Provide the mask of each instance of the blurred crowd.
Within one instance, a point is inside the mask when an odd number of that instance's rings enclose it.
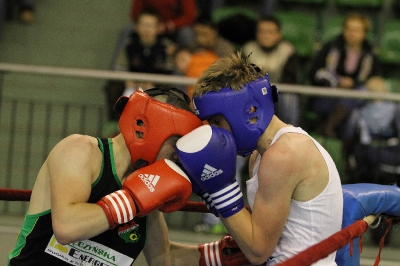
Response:
[[[275,1],[265,1],[264,8],[259,14],[248,12],[241,8],[226,8],[219,6],[218,11],[210,9],[210,5],[200,5],[194,0],[134,0],[132,6],[131,13],[131,23],[121,32],[111,65],[111,69],[143,73],[167,74],[198,78],[202,72],[218,58],[240,51],[248,55],[248,60],[257,65],[267,72],[272,84],[298,84],[323,87],[329,89],[384,93],[388,91],[381,62],[376,54],[376,47],[369,37],[372,29],[371,19],[362,12],[351,10],[344,17],[339,32],[321,44],[311,57],[305,58],[296,50],[296,46],[285,37],[282,30],[286,22],[275,16],[272,8],[277,6]],[[341,174],[343,183],[373,182],[386,184],[396,181],[400,173],[399,138],[400,128],[399,107],[398,103],[378,99],[373,101],[353,98],[327,97],[303,97],[295,93],[280,93],[280,99],[275,107],[276,113],[285,122],[306,129],[322,142],[329,140],[337,141],[343,170]],[[118,121],[113,108],[113,104],[120,95],[129,95],[138,88],[146,89],[151,87],[168,85],[128,80],[124,82],[108,81],[105,88],[109,104],[109,121]],[[220,224],[209,216],[196,230],[214,230],[219,233],[218,228],[209,225]],[[246,179],[243,159],[238,158],[237,179]],[[192,86],[176,86],[191,96]],[[216,1],[217,4],[225,1]]]
[[[245,54],[250,62],[255,64],[267,72],[272,84],[297,84],[322,87],[332,90],[353,90],[362,93],[367,92],[388,93],[388,89],[383,65],[376,53],[377,49],[376,44],[370,37],[373,26],[370,15],[360,10],[348,10],[343,18],[339,33],[321,43],[311,56],[305,58],[285,35],[283,29],[286,21],[277,16],[275,11],[279,11],[278,1],[264,1],[259,12],[233,5],[227,5],[223,0],[133,0],[128,13],[131,22],[121,29],[110,64],[110,69],[140,73],[164,74],[197,78],[201,76],[204,70],[219,58],[228,56],[239,51]],[[335,140],[339,145],[340,159],[343,164],[342,183],[372,182],[386,184],[396,182],[400,174],[400,147],[399,143],[400,125],[399,103],[381,99],[367,100],[352,98],[304,96],[294,93],[281,93],[280,98],[275,107],[276,114],[286,123],[301,127],[310,132],[324,144],[324,140]],[[114,104],[120,95],[129,95],[140,88],[145,90],[154,87],[171,85],[129,80],[122,81],[108,80],[104,88],[108,104],[108,123],[104,130],[104,135],[112,135],[118,132],[118,116],[114,109]],[[35,0],[0,0],[0,36],[3,22],[16,19],[25,24],[32,24],[35,19]],[[246,180],[245,158],[238,158],[237,176],[242,182]],[[189,86],[177,85],[176,87],[191,96],[193,88]],[[400,1],[393,1],[395,9],[400,10]],[[216,224],[216,221],[209,221],[205,218],[207,224]],[[203,226],[197,230],[211,230]]]

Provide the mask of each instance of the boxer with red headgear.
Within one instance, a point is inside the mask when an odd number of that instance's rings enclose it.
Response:
[[[213,212],[217,212],[222,221],[246,257],[254,264],[266,263],[270,265],[277,264],[330,236],[341,229],[343,206],[343,199],[339,174],[331,157],[319,143],[300,128],[282,122],[274,113],[274,103],[279,99],[276,87],[270,84],[268,75],[256,66],[247,62],[247,57],[239,53],[228,58],[219,59],[205,71],[196,84],[193,96],[193,105],[199,118],[208,121],[209,125],[203,125],[177,141],[177,154],[196,190],[202,197],[207,196],[207,206],[212,207]],[[235,179],[235,160],[231,153],[243,156],[251,155],[249,165],[251,179],[246,182],[248,201],[252,212],[244,208],[243,196]],[[335,252],[313,265],[335,265]]]
[[[122,97],[116,102],[115,109],[120,113],[119,126],[122,134],[131,155],[131,160],[133,164],[140,162],[142,163],[151,164],[155,161],[157,154],[165,140],[175,135],[182,136],[201,125],[199,120],[190,110],[186,104],[190,99],[178,89],[172,89],[154,88],[145,92],[138,90],[129,97]],[[164,102],[157,100],[162,98]]]
[[[188,200],[192,190],[191,184],[186,174],[178,166],[175,145],[178,138],[203,124],[189,109],[189,99],[185,94],[173,89],[154,88],[146,91],[137,91],[128,98],[122,97],[116,104],[116,109],[121,113],[120,124],[122,133],[112,138],[105,139],[75,134],[65,138],[55,145],[39,172],[33,189],[30,203],[15,248],[8,256],[8,265],[108,265],[131,266],[143,249],[148,265],[199,265],[200,258],[210,259],[209,253],[216,254],[225,250],[234,250],[235,257],[230,257],[232,262],[240,258],[240,253],[231,238],[226,238],[200,250],[196,245],[183,245],[170,242],[168,238],[168,230],[162,212],[171,212],[180,209]],[[142,167],[131,170],[132,164],[140,161]]]

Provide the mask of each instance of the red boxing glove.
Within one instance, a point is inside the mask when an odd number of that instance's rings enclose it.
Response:
[[[198,247],[198,249],[201,254],[199,266],[208,266],[212,265],[219,266],[230,266],[247,265],[251,265],[251,264],[244,255],[235,241],[232,236],[228,235],[223,236],[221,240],[209,243],[201,244]]]
[[[129,175],[123,184],[122,189],[105,196],[96,204],[102,207],[106,214],[110,224],[110,229],[114,228],[116,225],[128,222],[136,216],[141,217],[145,216],[157,209],[164,212],[172,212],[181,209],[187,202],[191,194],[191,183],[185,173],[173,162],[167,159],[162,159],[146,167],[141,168]]]

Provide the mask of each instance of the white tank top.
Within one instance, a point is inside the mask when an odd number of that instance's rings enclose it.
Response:
[[[272,265],[282,262],[309,247],[321,241],[335,233],[341,229],[343,206],[343,198],[340,178],[336,167],[331,157],[328,153],[319,143],[300,128],[292,127],[284,127],[278,131],[271,143],[271,146],[283,133],[297,133],[306,135],[311,138],[322,155],[327,165],[329,173],[329,181],[326,187],[321,194],[310,200],[305,202],[291,200],[290,212],[283,231],[275,249],[270,257],[267,261],[267,266]],[[255,195],[258,188],[258,172],[261,156],[259,154],[253,169],[253,177],[246,182],[247,188],[247,195],[250,208],[253,209]],[[335,260],[336,251],[327,257],[311,265],[328,266],[336,265]]]

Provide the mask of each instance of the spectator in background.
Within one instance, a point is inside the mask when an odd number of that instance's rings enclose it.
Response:
[[[281,83],[294,84],[298,83],[299,71],[299,58],[294,46],[289,42],[282,39],[281,24],[279,20],[273,16],[265,16],[258,20],[256,31],[256,39],[248,42],[243,47],[243,51],[248,57],[249,62],[257,65],[269,74],[270,83]],[[288,93],[280,93],[280,99],[276,105],[276,114],[285,122],[299,127],[299,95]]]
[[[161,1],[157,0],[134,0],[131,9],[131,15],[132,21],[136,21],[140,13],[145,9],[152,9],[157,12],[161,20],[161,22],[159,26],[161,34],[164,34],[176,42],[183,45],[187,45],[192,43],[194,39],[192,24],[196,18],[197,8],[195,0],[165,0]]]
[[[131,31],[129,38],[124,45],[124,53],[120,53],[116,69],[134,72],[160,74],[168,74],[172,73],[172,69],[170,62],[175,45],[172,41],[164,37],[159,34],[159,27],[160,21],[158,15],[151,10],[142,10],[136,21],[135,29]],[[117,81],[111,80],[106,83],[105,90],[108,106],[108,111],[110,123],[106,124],[103,133],[106,136],[112,136],[119,132],[117,125],[118,116],[114,109],[114,104],[121,95],[129,96],[139,88],[145,90],[157,85],[151,82],[141,82],[129,80],[123,81]]]
[[[187,69],[192,57],[193,52],[191,48],[187,46],[179,46],[175,51],[173,58],[174,62],[175,69],[174,73],[178,75],[186,75]]]
[[[234,52],[234,45],[219,35],[218,28],[212,20],[210,16],[204,14],[198,18],[194,24],[195,36],[196,41],[193,45],[194,51],[187,69],[186,74],[187,77],[198,78],[202,75],[204,70],[221,57],[227,57]],[[214,234],[226,233],[226,230],[219,218],[214,216],[213,214],[207,213],[208,214],[203,214],[202,223],[197,224],[194,229],[197,232],[216,233]],[[194,86],[187,86],[187,92],[190,98],[192,97]],[[241,178],[241,169],[238,169],[239,179]],[[239,161],[238,165],[243,165],[242,161]]]
[[[349,183],[376,183],[385,185],[389,184],[393,184],[399,181],[399,174],[398,170],[400,165],[400,146],[399,142],[400,136],[400,106],[396,102],[379,99],[367,101],[366,104],[352,111],[346,129],[345,139],[348,152],[346,159]],[[373,92],[386,93],[387,91],[385,81],[382,77],[372,77],[365,83],[365,90]],[[371,230],[372,241],[377,245],[379,245],[383,235],[385,235],[385,246],[389,243],[392,234],[391,229],[389,232],[386,224],[374,230]]]
[[[158,74],[172,74],[172,68],[168,63],[170,62],[174,45],[172,41],[160,35],[159,30],[160,21],[157,13],[156,13],[151,10],[142,10],[137,19],[135,30],[131,33],[130,40],[125,49],[128,68],[129,72],[153,73]],[[125,84],[126,89],[123,95],[128,96],[140,86],[144,90],[154,86],[155,84],[148,82],[138,84],[137,82],[131,81],[126,81]]]
[[[399,105],[393,102],[379,99],[366,102],[366,104],[352,111],[347,123],[345,138],[349,143],[353,144],[352,151],[356,165],[353,166],[352,172],[354,172],[354,183],[364,182],[373,183],[378,180],[375,175],[377,166],[382,163],[395,166],[400,165],[400,160],[398,153],[400,150],[399,146],[400,126]],[[364,86],[366,91],[385,93],[387,92],[385,82],[382,77],[371,77]],[[391,182],[384,182],[387,184]]]
[[[174,71],[173,72],[174,75],[182,76],[186,76],[187,70],[191,60],[193,53],[192,49],[188,46],[178,46],[174,53],[173,58]],[[185,92],[186,94],[187,89],[187,85],[176,85],[175,87]]]
[[[186,73],[186,76],[196,78],[200,77],[205,69],[218,59],[220,57],[226,57],[234,52],[234,46],[228,41],[219,35],[218,28],[212,20],[210,16],[206,15],[203,15],[198,18],[194,24],[195,36],[195,42],[193,45],[194,52],[193,54]],[[188,86],[187,90],[190,98],[193,92],[193,86]]]
[[[197,52],[206,50],[214,52],[218,57],[226,57],[232,54],[235,49],[231,42],[222,37],[219,33],[217,25],[213,22],[211,16],[205,14],[199,17],[198,17],[194,24],[195,40],[193,45],[196,53]]]
[[[310,81],[312,85],[323,86],[347,90],[361,89],[370,76],[380,76],[380,62],[373,52],[373,48],[366,38],[367,34],[371,27],[370,21],[364,16],[358,13],[350,13],[345,18],[343,24],[342,34],[337,37],[323,46],[313,59],[311,63],[310,74]],[[328,137],[337,137],[342,138],[344,130],[343,126],[351,110],[359,106],[363,102],[357,99],[345,98],[332,98],[323,97],[314,99],[312,103],[312,109],[318,116],[322,123],[317,127],[317,132]]]

